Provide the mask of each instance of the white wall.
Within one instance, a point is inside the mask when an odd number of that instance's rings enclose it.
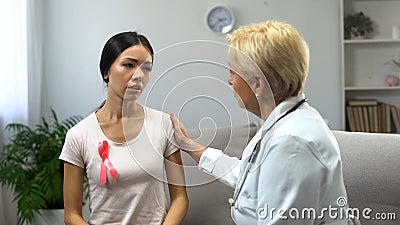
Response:
[[[341,129],[340,94],[340,63],[339,0],[250,0],[246,1],[232,0],[211,1],[179,0],[162,1],[150,0],[145,1],[123,0],[112,1],[108,0],[85,1],[79,0],[44,0],[44,48],[42,114],[47,116],[50,106],[56,110],[61,118],[76,114],[85,115],[92,111],[105,97],[106,89],[99,74],[98,63],[101,50],[106,40],[115,33],[127,30],[137,30],[148,36],[156,52],[155,61],[155,69],[152,75],[152,81],[147,88],[148,100],[142,97],[141,102],[153,108],[177,112],[182,103],[177,101],[189,100],[181,96],[208,95],[223,102],[218,103],[207,98],[198,98],[188,103],[182,112],[181,118],[188,127],[195,127],[202,117],[210,115],[218,127],[247,121],[247,114],[242,110],[238,109],[230,88],[225,84],[228,74],[227,70],[214,65],[201,65],[193,64],[179,67],[161,77],[159,83],[154,82],[161,76],[160,72],[185,58],[210,57],[223,63],[226,58],[225,47],[214,44],[202,45],[198,43],[189,46],[190,51],[185,51],[182,45],[159,52],[164,48],[184,41],[199,40],[212,40],[225,43],[225,37],[212,33],[205,25],[205,14],[213,5],[220,4],[230,6],[236,15],[236,26],[272,19],[287,21],[296,27],[309,43],[311,54],[311,62],[306,94],[310,100],[310,104],[317,108],[328,121],[332,129]],[[188,78],[202,76],[196,80],[190,80],[178,86],[176,84]],[[165,98],[172,87],[176,87],[171,95]],[[204,126],[210,126],[210,120],[205,120]],[[152,83],[156,88],[149,92]],[[218,79],[214,80],[203,76],[208,76]],[[233,118],[227,120],[229,114]]]

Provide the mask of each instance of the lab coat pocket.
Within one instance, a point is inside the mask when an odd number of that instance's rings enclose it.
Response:
[[[256,212],[255,208],[257,207],[257,198],[255,198],[243,195],[240,195],[236,202],[235,207],[232,208],[232,217],[235,222],[235,224],[256,224],[257,222]]]
[[[253,218],[256,216],[257,198],[257,196],[244,195],[240,195],[240,196],[238,199],[238,204],[237,202],[238,210],[241,214],[249,216]]]

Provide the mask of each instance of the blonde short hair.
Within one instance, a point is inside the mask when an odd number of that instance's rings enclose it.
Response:
[[[232,33],[227,35],[227,39],[231,46],[230,52],[230,56],[237,58],[238,52],[245,55],[257,65],[266,78],[274,96],[275,102],[279,103],[289,97],[298,95],[303,90],[307,76],[309,67],[309,49],[307,44],[295,28],[288,24],[283,22],[273,21],[267,21],[259,23],[241,27]],[[247,67],[248,63],[241,65]],[[232,51],[234,49],[239,51]]]

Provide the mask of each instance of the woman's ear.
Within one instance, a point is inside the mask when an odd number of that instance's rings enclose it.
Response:
[[[263,78],[258,75],[256,75],[254,76],[255,80],[255,87],[254,91],[256,95],[261,96],[263,94],[263,90],[265,86],[265,82]]]
[[[107,71],[103,76],[104,81],[105,80],[108,80],[109,79],[109,75]]]

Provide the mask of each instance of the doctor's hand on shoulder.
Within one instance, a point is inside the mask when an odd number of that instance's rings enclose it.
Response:
[[[187,132],[185,127],[183,123],[178,119],[174,113],[169,113],[174,129],[174,136],[179,148],[188,154],[198,163],[203,153],[207,148],[207,147],[203,145],[192,140]]]

